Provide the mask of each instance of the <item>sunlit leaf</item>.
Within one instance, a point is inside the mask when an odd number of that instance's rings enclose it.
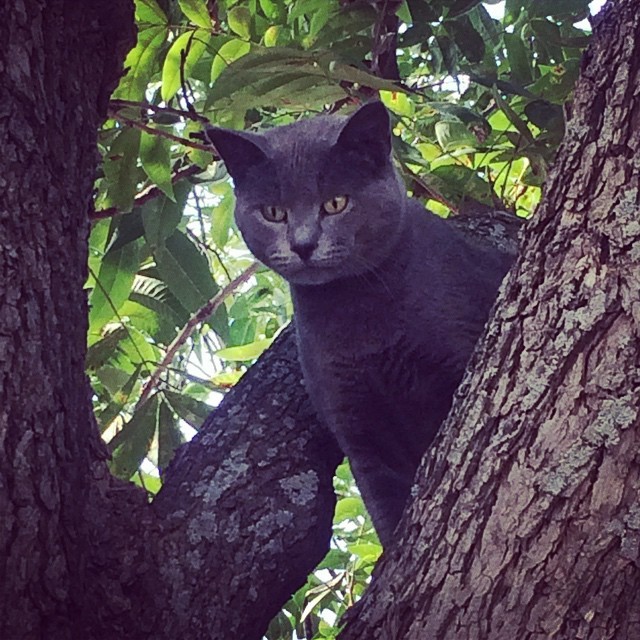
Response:
[[[183,12],[192,22],[201,27],[208,29],[211,27],[211,20],[207,8],[206,0],[179,0],[180,7]]]
[[[140,145],[140,131],[133,129],[126,128],[119,133],[105,156],[103,163],[103,169],[108,185],[106,197],[107,205],[115,207],[124,213],[130,211],[133,204],[133,199],[137,192],[138,180],[137,162]]]
[[[233,39],[221,46],[213,60],[211,71],[211,82],[213,83],[227,66],[239,58],[247,54],[251,50],[251,45],[247,42],[237,39]]]
[[[243,39],[248,40],[251,33],[251,13],[248,7],[238,5],[230,9],[227,15],[227,19],[229,26],[232,31]]]
[[[91,333],[97,334],[107,321],[115,317],[119,309],[129,296],[134,277],[139,265],[139,253],[138,246],[134,243],[129,243],[121,249],[107,252],[103,259],[90,300],[89,325]]]
[[[129,52],[124,64],[126,71],[112,97],[130,100],[139,100],[143,99],[147,86],[154,72],[160,67],[160,51],[167,37],[167,28],[162,24],[139,30],[136,47]]]
[[[245,345],[230,347],[217,351],[215,355],[224,360],[233,361],[243,361],[252,360],[258,357],[270,346],[273,341],[272,339],[261,339]]]
[[[135,6],[136,20],[141,23],[158,24],[167,24],[167,18],[163,10],[159,6],[155,0],[135,0]]]
[[[171,200],[175,200],[171,178],[171,145],[170,141],[158,135],[154,135],[144,131],[141,133],[140,156],[141,163],[145,172],[152,182],[158,186]]]
[[[193,67],[198,61],[206,49],[211,38],[211,32],[203,28],[181,34],[172,44],[166,56],[162,71],[162,84],[161,93],[163,100],[168,101],[180,90],[182,79],[188,77]]]
[[[111,472],[117,477],[128,480],[136,471],[149,450],[153,438],[156,432],[158,420],[158,407],[159,403],[158,396],[152,396],[142,407],[137,410],[123,428],[108,444],[112,454],[112,459],[109,464]]]

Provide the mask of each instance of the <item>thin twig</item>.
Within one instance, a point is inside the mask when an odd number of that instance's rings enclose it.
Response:
[[[168,139],[188,147],[210,152],[214,151],[210,145],[194,142],[192,140],[178,136],[157,128],[150,126],[138,121],[123,116],[113,109],[109,109],[108,113],[109,117],[131,127],[136,128],[151,134]]]
[[[133,201],[133,207],[139,206],[163,194],[162,190],[158,187],[154,185],[146,188],[137,195]],[[90,212],[88,217],[92,221],[108,218],[123,213],[117,207],[110,207]],[[177,171],[172,177],[171,181],[173,185],[183,179],[184,179],[202,172],[202,168],[196,165],[192,165],[184,169]]]
[[[209,123],[209,119],[199,114],[192,110],[184,110],[171,107],[154,105],[147,102],[139,102],[121,99],[112,99],[109,104],[111,110],[117,110],[123,108],[128,108],[152,111],[156,113],[166,113],[205,124]]]
[[[191,335],[197,326],[218,309],[225,299],[254,274],[259,267],[259,263],[253,262],[250,266],[231,282],[227,285],[213,298],[194,314],[168,348],[165,356],[150,377],[142,392],[136,407],[137,411],[147,400],[153,390],[157,385],[162,374],[171,364],[177,352]]]

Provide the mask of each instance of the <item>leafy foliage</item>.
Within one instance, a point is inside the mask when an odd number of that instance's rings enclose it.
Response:
[[[90,320],[87,368],[93,384],[96,418],[113,454],[112,471],[122,478],[132,478],[153,494],[160,486],[158,471],[166,467],[174,449],[198,428],[226,389],[234,384],[292,315],[286,283],[263,268],[191,332],[198,311],[253,262],[233,223],[234,194],[225,168],[214,160],[213,150],[197,137],[204,123],[254,129],[287,123],[309,114],[351,108],[377,94],[394,114],[395,154],[410,191],[443,216],[480,205],[531,216],[562,134],[581,55],[590,33],[577,24],[588,15],[588,0],[546,1],[406,0],[401,4],[322,0],[135,0],[139,42],[126,59],[127,72],[112,97],[108,120],[99,134],[103,168],[97,180],[89,257]],[[332,548],[327,558],[269,627],[268,639],[335,638],[337,617],[360,596],[381,550],[346,465],[335,478],[339,497]],[[399,76],[379,72],[383,51],[394,53]],[[397,35],[381,28],[389,23],[388,6],[398,7]]]

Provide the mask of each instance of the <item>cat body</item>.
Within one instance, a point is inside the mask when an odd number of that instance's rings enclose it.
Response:
[[[236,186],[236,221],[249,247],[260,260],[290,281],[299,354],[307,389],[318,414],[330,428],[348,459],[383,546],[389,546],[408,497],[419,461],[449,409],[471,351],[482,330],[500,282],[508,266],[508,259],[472,246],[451,226],[409,198],[390,158],[391,145],[388,114],[380,103],[369,103],[348,118],[321,117],[258,134],[213,129],[207,132],[227,165]]]

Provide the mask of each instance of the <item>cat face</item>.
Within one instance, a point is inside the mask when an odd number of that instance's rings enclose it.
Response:
[[[326,116],[272,129],[262,135],[211,128],[207,134],[224,160],[234,181],[237,201],[235,215],[237,224],[249,248],[257,258],[293,284],[314,285],[363,274],[376,268],[393,251],[402,227],[406,198],[404,187],[394,169],[390,158],[391,144],[388,113],[381,103],[374,102],[364,106],[348,118]]]

